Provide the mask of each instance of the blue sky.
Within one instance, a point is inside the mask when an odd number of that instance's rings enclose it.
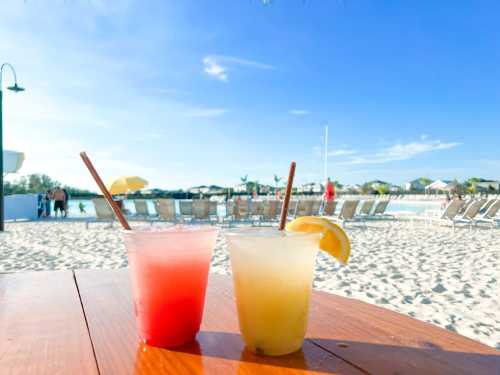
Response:
[[[87,150],[105,179],[124,174],[135,174],[148,178],[151,187],[174,188],[203,184],[233,185],[245,174],[264,183],[272,183],[274,172],[285,177],[290,161],[297,160],[297,183],[323,180],[324,124],[329,124],[329,176],[345,183],[357,183],[376,178],[401,183],[419,176],[448,179],[475,176],[500,179],[500,2],[442,1],[438,2],[275,0],[266,5],[257,0],[110,1],[100,0],[4,0],[0,9],[0,60],[14,63],[20,83],[27,87],[26,93],[4,96],[4,140],[6,148],[27,152],[23,173],[44,172],[67,184],[96,189],[78,157],[78,151]]]

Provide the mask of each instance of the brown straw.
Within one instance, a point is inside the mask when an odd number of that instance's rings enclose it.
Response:
[[[131,228],[123,214],[117,204],[112,198],[111,194],[107,189],[102,180],[95,169],[92,163],[85,152],[81,152],[80,155],[83,161],[102,192],[105,198],[123,227],[126,230],[131,230]]]
[[[295,172],[296,164],[294,161],[291,162],[288,180],[287,185],[286,192],[282,208],[280,220],[279,230],[284,230],[288,213],[288,209],[291,196],[293,181]]]

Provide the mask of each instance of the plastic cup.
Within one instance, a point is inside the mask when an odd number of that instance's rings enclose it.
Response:
[[[318,246],[319,234],[309,233],[293,233],[269,229],[245,229],[227,232],[226,236],[231,262],[240,329],[247,348],[256,353],[273,356],[284,355],[300,349],[306,332],[312,283]]]
[[[212,251],[215,245],[217,229],[213,227],[174,226],[159,230],[144,230],[122,231],[128,254],[132,283],[133,299],[139,337],[145,344],[167,348],[179,346],[193,340],[199,330],[202,318],[208,274]]]

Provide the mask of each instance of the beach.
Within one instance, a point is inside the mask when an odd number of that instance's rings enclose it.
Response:
[[[421,222],[398,221],[369,221],[365,227],[348,225],[346,230],[352,242],[352,255],[348,266],[343,266],[321,251],[317,258],[314,285],[315,289],[361,300],[409,315],[417,319],[431,323],[500,349],[500,229],[473,228],[427,227]],[[127,267],[126,253],[117,223],[111,229],[108,224],[92,224],[87,230],[83,221],[60,221],[6,223],[6,233],[0,234],[0,273],[11,272],[89,268],[109,269]],[[230,275],[230,263],[224,239],[221,231],[213,254],[211,272]]]

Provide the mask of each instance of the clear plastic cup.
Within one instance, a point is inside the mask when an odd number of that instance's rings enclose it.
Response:
[[[228,231],[226,235],[231,262],[240,329],[247,348],[256,353],[273,356],[288,354],[300,349],[306,332],[312,283],[315,265],[315,260],[318,249],[319,234],[311,233],[293,233],[269,229],[251,229]]]
[[[150,345],[168,348],[179,346],[194,339],[199,330],[202,318],[208,274],[212,251],[216,243],[217,228],[207,226],[172,226],[160,230],[156,229],[122,231],[128,254],[132,282],[133,300],[139,336],[142,341]]]

